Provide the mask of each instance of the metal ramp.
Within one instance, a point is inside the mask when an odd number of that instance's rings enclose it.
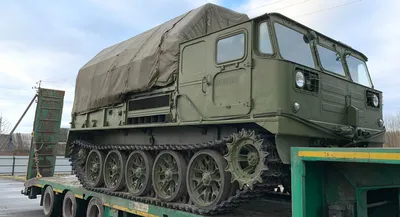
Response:
[[[65,92],[63,91],[39,88],[37,97],[38,97],[33,130],[32,142],[27,169],[26,180],[37,177],[50,177],[54,175],[56,155],[56,147],[58,143],[59,137],[63,105],[63,101]]]

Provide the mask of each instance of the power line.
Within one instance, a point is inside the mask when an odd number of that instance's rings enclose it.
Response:
[[[310,1],[312,0],[302,0],[304,1],[297,2],[283,7],[276,9],[273,10],[275,11],[282,10],[287,8],[295,6],[306,2]],[[276,4],[274,3],[278,3],[285,0],[281,0],[268,4],[256,7],[253,8],[247,11],[244,12],[246,12],[256,9],[271,5]]]
[[[337,8],[345,6],[359,2],[363,1],[361,0],[356,0],[354,1],[353,1],[342,4],[334,6],[319,10],[315,11],[300,15],[293,17],[294,18],[302,17],[305,16],[321,12],[326,11],[328,10]]]
[[[275,11],[282,10],[287,8],[295,6],[306,2],[310,1],[312,0],[305,0],[300,2],[294,3],[293,4],[280,8],[273,10]]]
[[[283,1],[285,0],[278,0],[278,1],[266,4],[252,8],[244,12],[247,12],[260,8],[272,5]]]

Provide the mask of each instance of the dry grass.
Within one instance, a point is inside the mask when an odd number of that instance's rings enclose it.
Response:
[[[400,131],[387,131],[385,135],[385,147],[400,147]]]
[[[8,175],[0,175],[0,178],[4,179],[8,179],[20,181],[25,181],[25,175],[18,175],[14,176]]]

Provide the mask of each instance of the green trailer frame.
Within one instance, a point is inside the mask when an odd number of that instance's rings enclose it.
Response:
[[[69,191],[71,191],[81,204],[83,206],[87,205],[89,200],[94,197],[101,199],[103,201],[105,214],[104,216],[111,217],[131,216],[132,213],[134,216],[153,217],[175,216],[188,217],[199,217],[201,216],[189,213],[160,207],[133,201],[96,192],[88,191],[82,187],[74,176],[69,176],[65,177],[51,177],[35,178],[27,181],[26,184],[31,187],[36,188],[33,192],[42,193],[47,186],[51,186],[57,197],[62,197]],[[77,216],[85,215],[84,212]]]
[[[51,186],[54,192],[56,198],[55,203],[57,203],[56,209],[54,210],[55,216],[59,215],[61,211],[62,201],[67,192],[72,192],[81,208],[76,216],[85,216],[88,202],[93,198],[98,198],[103,202],[104,208],[104,217],[126,217],[130,216],[157,217],[206,217],[204,216],[178,210],[175,210],[159,206],[132,201],[127,199],[108,195],[87,190],[82,187],[76,177],[72,176],[64,177],[60,176],[50,177],[34,178],[26,181],[25,185],[28,191],[22,192],[32,199],[36,198],[36,195],[42,195],[47,187]],[[227,214],[214,216],[212,217],[237,217],[241,216],[264,217],[267,212],[271,213],[270,217],[290,217],[290,203],[279,201],[261,200],[263,201],[256,200],[258,201],[253,201]],[[42,206],[44,202],[42,196],[40,204]],[[282,214],[277,214],[278,211]]]
[[[253,216],[282,217],[319,217],[323,216],[332,217],[399,217],[400,191],[400,149],[368,148],[292,148],[291,152],[292,166],[292,203],[270,201],[263,199],[254,201],[225,215],[219,215],[224,217]],[[67,177],[47,177],[30,179],[25,183],[28,191],[24,192],[31,198],[43,193],[46,186],[51,186],[60,201],[69,190],[73,193],[83,208],[91,198],[98,198],[103,202],[105,217],[122,217],[133,216],[156,217],[170,217],[174,216],[185,217],[202,217],[202,216],[186,212],[138,202],[94,192],[88,191],[81,186],[75,176]]]
[[[292,148],[291,152],[292,184],[292,207],[293,217],[319,217],[323,216],[334,217],[400,217],[399,201],[400,195],[400,149],[370,148]]]

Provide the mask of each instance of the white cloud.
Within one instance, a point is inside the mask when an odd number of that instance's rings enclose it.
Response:
[[[2,114],[8,121],[14,125],[36,92],[30,88],[34,86],[36,81],[44,80],[43,87],[50,88],[60,89],[66,91],[65,101],[70,103],[65,104],[64,114],[71,113],[71,103],[73,99],[73,84],[77,71],[82,63],[81,62],[82,57],[79,55],[51,50],[41,49],[35,49],[18,42],[6,41],[0,41],[0,77],[9,79],[0,79],[0,90],[3,94],[0,94],[0,110]],[[31,108],[30,112],[27,114],[18,130],[25,132],[31,132],[34,114],[34,108]]]
[[[41,5],[37,2],[35,10],[25,4],[9,3],[5,5],[1,3],[0,11],[4,17],[10,18],[0,20],[0,90],[0,113],[14,125],[35,92],[30,88],[39,80],[43,80],[44,87],[66,90],[62,124],[65,128],[69,125],[73,99],[76,74],[81,66],[102,49],[134,35],[196,7],[208,2],[218,3],[224,1],[216,0],[168,0],[146,1],[117,0],[113,1],[103,0],[92,0],[88,2],[70,3],[68,8],[60,3],[50,1]],[[341,7],[328,9],[340,5],[349,3],[354,0],[249,0],[240,5],[236,5],[231,9],[247,13],[252,17],[268,12],[279,12],[331,37],[344,42],[365,53],[369,58],[369,66],[376,87],[384,91],[385,112],[392,113],[400,109],[400,79],[396,76],[400,69],[397,59],[400,55],[400,30],[397,26],[400,19],[399,11],[400,1],[384,1],[380,4],[366,0]],[[18,131],[29,132],[32,128],[34,108],[30,110]],[[228,3],[235,5],[234,1]]]
[[[194,8],[202,5],[206,3],[218,3],[220,0],[183,0],[179,1],[173,0],[141,1],[121,0],[110,1],[108,0],[89,0],[92,4],[106,11],[106,15],[128,26],[134,27],[140,31],[144,31],[166,21],[186,12]]]
[[[0,20],[0,85],[0,114],[13,124],[15,124],[33,96],[35,92],[31,87],[39,80],[43,81],[42,86],[46,88],[54,88],[66,91],[62,122],[63,127],[69,126],[71,112],[74,95],[74,85],[78,70],[98,52],[102,49],[136,34],[203,4],[209,2],[218,2],[214,0],[189,0],[175,1],[171,0],[143,1],[118,0],[114,1],[98,0],[92,0],[88,2],[75,2],[65,5],[60,2],[51,1],[33,5],[14,3],[1,3],[0,10],[3,16],[10,18]],[[34,116],[34,108],[31,108],[17,130],[21,132],[31,132]]]

